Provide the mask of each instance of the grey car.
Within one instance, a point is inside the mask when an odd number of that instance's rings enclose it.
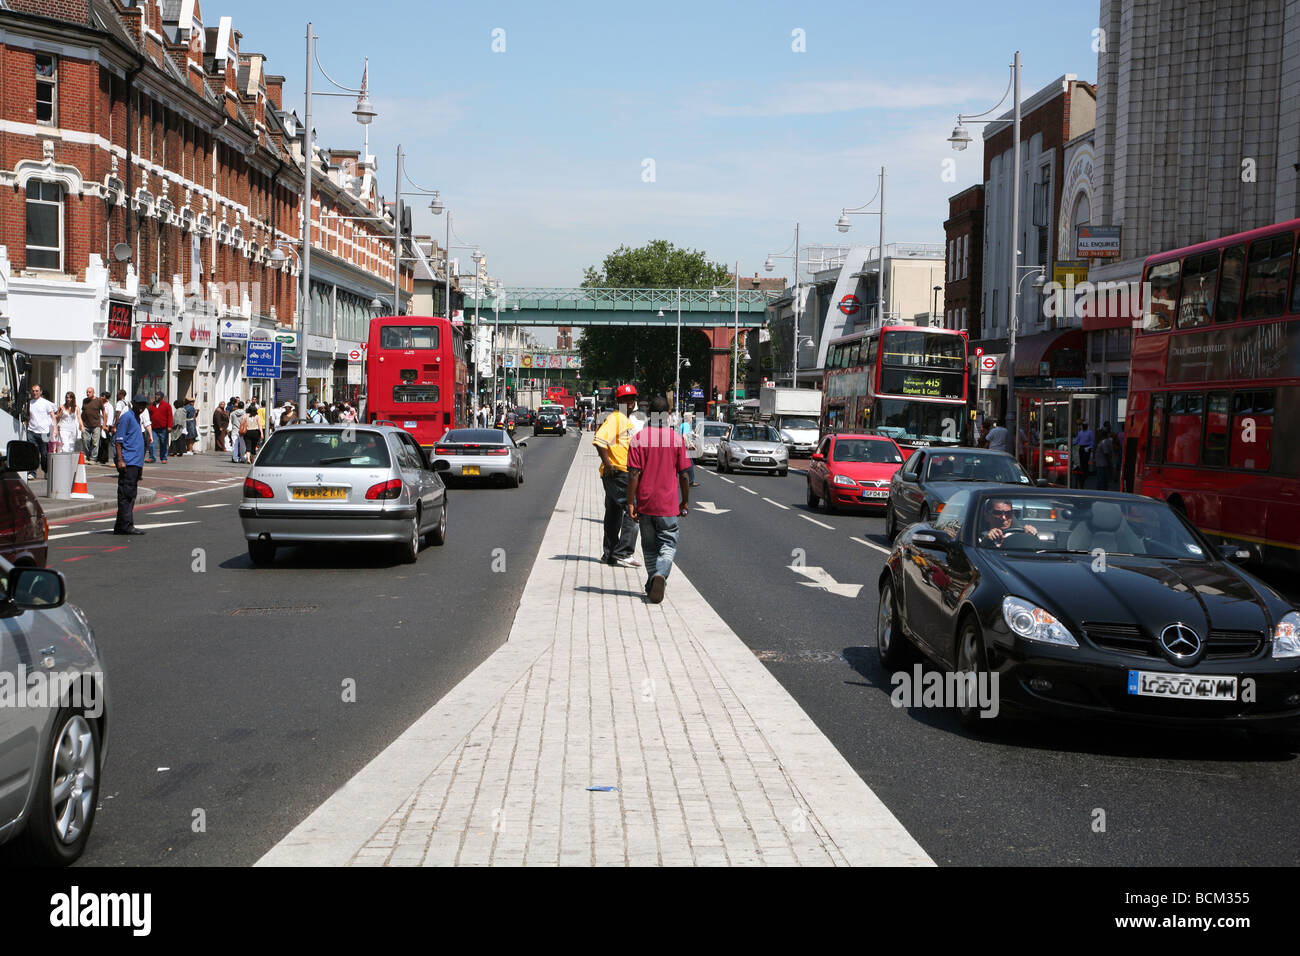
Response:
[[[435,445],[432,452],[434,460],[447,464],[447,477],[466,480],[501,479],[516,488],[524,482],[524,462],[520,448],[527,443],[527,439],[516,440],[504,429],[463,428],[449,430]]]
[[[283,426],[261,447],[246,479],[239,513],[251,560],[258,565],[272,564],[277,547],[318,542],[392,542],[403,562],[415,563],[422,539],[439,546],[445,542],[447,530],[447,493],[439,472],[446,467],[432,461],[407,431],[388,425],[301,425]]]
[[[92,629],[82,610],[65,602],[66,586],[62,575],[48,568],[16,567],[0,557],[0,769],[0,844],[8,844],[2,852],[39,865],[66,865],[80,857],[91,833],[100,796],[108,735],[108,684]]]
[[[916,450],[891,478],[886,511],[886,537],[892,542],[900,530],[915,522],[926,523],[940,514],[951,495],[972,483],[987,483],[1031,485],[1031,478],[1010,454],[986,449],[962,447],[931,447]]]
[[[763,470],[784,477],[788,471],[788,451],[778,431],[769,425],[758,423],[736,423],[720,441],[717,462],[717,472],[724,472],[742,470]]]
[[[696,460],[700,463],[712,463],[718,461],[718,449],[720,443],[730,430],[732,426],[725,422],[697,420],[693,425],[692,434],[697,451]]]

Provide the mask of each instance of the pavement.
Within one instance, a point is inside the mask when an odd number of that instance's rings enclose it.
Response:
[[[664,603],[652,606],[643,598],[643,570],[610,567],[599,562],[603,494],[588,442],[579,442],[520,600],[507,641],[260,859],[258,865],[932,865],[932,861],[792,698],[677,568],[673,570]]]

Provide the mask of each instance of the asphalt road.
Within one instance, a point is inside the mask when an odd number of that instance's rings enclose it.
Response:
[[[883,519],[862,515],[829,516],[806,509],[804,476],[720,475],[701,467],[691,500],[728,511],[714,516],[698,506],[684,522],[676,561],[708,601],[759,657],[937,863],[967,865],[1294,865],[1300,861],[1300,824],[1292,807],[1300,776],[1300,758],[1255,746],[1238,732],[1198,733],[1051,721],[1018,722],[988,738],[970,735],[947,710],[895,709],[890,700],[891,684],[875,653],[876,586],[884,561]],[[813,579],[789,568],[800,557],[806,566],[822,568],[838,584],[864,584],[853,598],[802,583]]]
[[[424,548],[416,565],[401,565],[381,549],[323,548],[282,550],[273,568],[255,570],[248,557],[236,512],[242,471],[213,460],[210,474],[147,467],[145,484],[165,492],[153,506],[136,513],[148,536],[130,539],[107,536],[110,520],[74,522],[53,529],[49,564],[67,574],[70,599],[85,608],[109,666],[113,703],[103,798],[83,865],[250,865],[503,643],[563,480],[575,438],[570,435],[529,439],[524,485],[517,489],[498,487],[453,488],[450,494],[448,544]],[[355,681],[355,702],[343,702],[346,680]],[[493,572],[494,550],[504,557],[504,572]]]

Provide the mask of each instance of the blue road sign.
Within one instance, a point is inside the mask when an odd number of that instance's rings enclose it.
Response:
[[[266,341],[250,341],[247,344],[246,377],[253,379],[277,379],[281,378],[282,358],[282,343]]]

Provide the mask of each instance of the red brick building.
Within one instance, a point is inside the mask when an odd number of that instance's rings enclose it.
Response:
[[[308,347],[309,385],[327,397],[347,366],[337,361],[364,336],[370,300],[385,291],[392,302],[392,222],[352,222],[341,217],[377,216],[384,208],[375,185],[373,157],[317,151],[313,193],[313,306],[305,343],[288,334],[297,329],[303,138],[295,115],[283,109],[283,77],[268,74],[265,56],[240,50],[244,38],[227,16],[205,25],[199,0],[7,0],[0,8],[0,187],[0,280],[0,315],[18,347],[33,355],[33,379],[52,395],[94,387],[194,396],[206,420],[213,404],[234,394],[271,396],[273,383],[244,381],[245,341],[280,336],[291,347],[285,365],[296,364],[294,348]]]
[[[981,337],[980,307],[982,283],[984,190],[982,185],[977,184],[949,198],[950,214],[945,224],[945,249],[944,328],[967,330],[973,340]]]

